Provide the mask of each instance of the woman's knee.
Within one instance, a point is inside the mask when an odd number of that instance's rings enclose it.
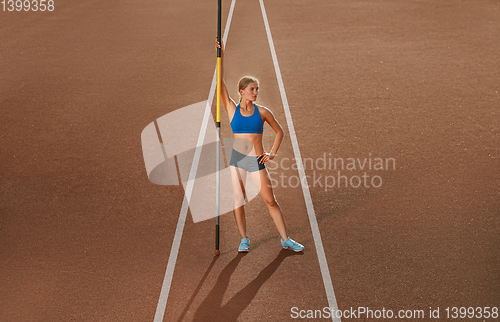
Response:
[[[265,204],[269,207],[278,207],[278,204],[275,198],[274,197],[273,195],[271,199],[271,197],[267,198],[264,198],[264,200]]]
[[[234,207],[237,208],[242,206],[245,205],[245,199],[243,195],[239,194],[234,196]]]
[[[237,206],[238,207],[245,204],[246,197],[246,193],[244,185],[241,184],[241,181],[240,184],[236,185],[233,186],[233,195],[236,207]]]

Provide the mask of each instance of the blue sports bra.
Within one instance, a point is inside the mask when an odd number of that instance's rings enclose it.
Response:
[[[258,111],[258,107],[254,104],[254,111],[253,115],[249,116],[245,116],[241,115],[240,110],[240,104],[238,104],[234,115],[230,123],[233,133],[252,133],[263,134],[263,121]]]

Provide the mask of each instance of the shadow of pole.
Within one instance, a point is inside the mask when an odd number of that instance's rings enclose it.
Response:
[[[213,267],[219,256],[214,256],[211,263],[210,264],[206,270],[198,285],[197,286],[194,291],[186,306],[178,320],[180,322],[182,321],[186,314],[189,308],[192,304],[194,300],[194,299],[200,290],[205,281]]]
[[[217,321],[218,319],[217,308],[220,308],[223,298],[224,294],[227,289],[230,279],[231,275],[233,274],[241,260],[247,253],[238,253],[236,257],[228,263],[224,269],[220,273],[215,285],[202,303],[198,308],[195,314],[193,321]]]
[[[285,258],[298,255],[303,255],[303,252],[298,253],[288,250],[282,249],[275,259],[264,268],[256,277],[234,296],[223,306],[221,304],[231,276],[234,272],[239,262],[244,255],[239,254],[222,270],[214,287],[196,311],[193,321],[235,321],[238,317],[254,298],[259,290],[263,285],[276,271]]]

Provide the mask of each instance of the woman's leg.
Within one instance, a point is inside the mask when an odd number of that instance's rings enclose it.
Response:
[[[279,204],[277,202],[274,195],[271,182],[266,168],[262,170],[251,172],[252,179],[257,187],[259,188],[261,196],[268,207],[271,216],[282,239],[282,240],[286,240],[288,238],[285,225]]]
[[[246,198],[245,185],[247,172],[244,170],[230,165],[230,171],[232,179],[233,191],[235,205],[234,208],[234,214],[238,230],[240,235],[242,239],[247,238],[246,231],[246,224],[244,206]]]

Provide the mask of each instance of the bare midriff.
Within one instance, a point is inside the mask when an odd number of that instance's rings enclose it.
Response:
[[[257,156],[265,152],[264,151],[262,140],[263,134],[251,133],[235,133],[234,136],[234,142],[233,149],[243,154],[253,156]]]

